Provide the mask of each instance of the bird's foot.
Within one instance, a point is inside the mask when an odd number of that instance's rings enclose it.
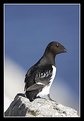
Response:
[[[35,97],[38,98],[42,98],[39,96]]]
[[[51,99],[50,94],[47,95],[47,96],[49,100],[56,102],[55,100]]]

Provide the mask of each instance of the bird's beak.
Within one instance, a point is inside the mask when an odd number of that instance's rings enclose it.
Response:
[[[68,49],[64,48],[64,52],[67,52],[67,50]]]

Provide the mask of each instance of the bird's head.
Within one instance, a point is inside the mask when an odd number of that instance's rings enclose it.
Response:
[[[58,54],[67,52],[67,51],[63,45],[58,42],[54,41],[53,41],[49,43],[45,51],[45,53],[52,53],[54,56]]]

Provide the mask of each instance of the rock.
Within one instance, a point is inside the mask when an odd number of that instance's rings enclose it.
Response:
[[[63,106],[62,104],[58,104],[54,101],[53,101],[46,99],[42,98],[38,98],[31,102],[23,95],[25,94],[17,94],[13,101],[10,105],[9,107],[5,112],[5,117],[15,116],[19,116],[32,117],[78,117],[77,112],[77,111],[69,107]]]

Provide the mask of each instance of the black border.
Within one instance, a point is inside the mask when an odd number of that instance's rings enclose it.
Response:
[[[4,4],[15,4],[17,3],[12,2],[14,1],[8,1],[10,2],[5,2],[1,4],[0,3],[0,8],[3,10],[0,10],[1,14],[0,12],[0,20],[1,28],[0,26],[2,38],[1,40],[3,41],[0,43],[1,46],[0,47],[1,48],[0,51],[1,49],[0,53],[1,51],[0,55],[2,55],[2,60],[0,60],[1,64],[0,62],[2,68],[1,71],[0,75],[1,74],[0,78],[1,77],[3,77],[2,81],[0,81],[2,84],[0,84],[1,88],[0,87],[1,91],[0,91],[2,94],[1,93],[2,98],[2,102],[0,102],[1,104],[0,112],[1,112],[5,111],[3,109],[4,102],[4,98],[3,93],[4,89],[2,89],[2,85],[4,85],[4,9],[3,11],[4,7]],[[80,13],[81,17],[80,15],[81,19],[80,18],[81,21],[80,22],[81,28],[80,26],[81,31],[80,29],[81,34],[80,32],[81,39],[80,37],[81,40],[83,34],[82,34],[81,30],[82,32],[82,25],[81,25],[84,21],[83,20],[82,14],[83,16],[82,6],[83,8],[82,3],[80,3],[80,0],[79,1],[79,2],[75,3],[77,2],[71,3],[65,3],[61,2],[63,3],[58,2],[54,3],[41,3],[44,4],[80,4]],[[81,102],[80,103],[80,117],[79,117],[77,118],[81,118],[81,116],[84,116],[83,115],[81,109],[82,108],[81,103]],[[42,4],[40,3],[25,3],[28,4]],[[4,116],[2,112],[2,114],[0,113],[1,116],[3,117]],[[81,73],[80,74],[80,82],[81,80]],[[80,86],[82,85],[83,86],[82,82],[81,81]],[[19,2],[17,4],[22,4],[24,4]],[[81,100],[79,101],[82,101],[83,98],[82,97]],[[81,49],[80,51],[80,56],[81,54]],[[80,70],[81,72],[81,67],[80,66]],[[80,45],[81,47],[81,43],[80,41]],[[81,91],[80,89],[80,93],[81,94]],[[81,58],[80,61],[82,60]],[[25,116],[24,118],[26,119]],[[80,97],[82,96],[80,95]],[[5,116],[4,118],[6,118]],[[56,116],[55,118],[57,118]],[[60,118],[59,116],[58,118]]]

